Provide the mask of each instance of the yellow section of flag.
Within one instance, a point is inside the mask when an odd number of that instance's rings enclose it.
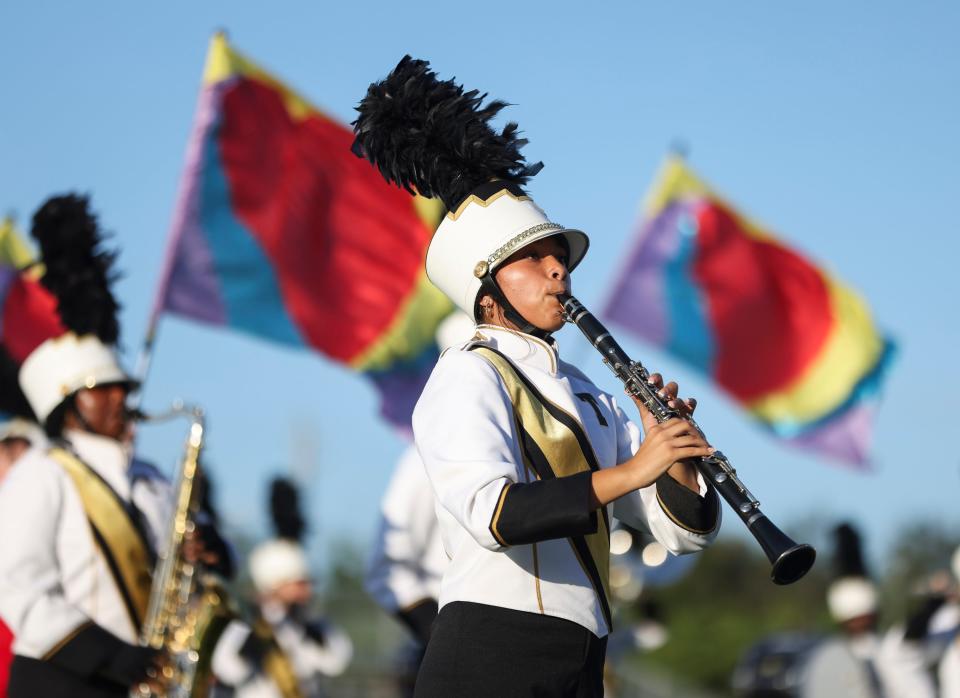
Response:
[[[21,269],[31,264],[35,258],[32,250],[19,233],[13,220],[9,216],[0,221],[0,264],[11,266]]]

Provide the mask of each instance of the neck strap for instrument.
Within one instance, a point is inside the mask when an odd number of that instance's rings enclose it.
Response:
[[[138,634],[147,611],[150,596],[152,575],[151,555],[142,531],[136,525],[129,510],[120,497],[99,474],[67,449],[55,446],[49,454],[64,470],[73,482],[82,504],[98,548],[105,560],[122,598],[134,629]]]

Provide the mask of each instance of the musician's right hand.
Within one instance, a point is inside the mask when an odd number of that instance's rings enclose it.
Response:
[[[135,687],[139,684],[151,680],[151,674],[157,675],[161,653],[152,648],[126,643],[121,643],[113,654],[106,666],[100,672],[102,676],[120,685]]]
[[[686,459],[702,457],[712,454],[717,450],[710,446],[696,428],[686,420],[676,418],[650,426],[642,443],[634,456],[619,467],[626,467],[630,473],[633,484],[632,489],[639,489],[650,485],[674,465]]]
[[[613,468],[600,469],[592,474],[592,507],[597,508],[607,504],[630,492],[649,486],[672,467],[685,459],[701,457],[713,454],[717,450],[710,446],[693,426],[684,419],[674,418],[660,424],[651,425],[637,452],[629,459]]]

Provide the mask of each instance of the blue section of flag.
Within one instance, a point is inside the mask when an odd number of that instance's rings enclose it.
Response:
[[[715,343],[711,333],[704,303],[699,287],[692,275],[692,266],[696,251],[697,223],[692,211],[684,211],[678,219],[679,243],[677,254],[664,265],[663,274],[666,293],[668,331],[666,349],[708,375],[712,375],[713,360]]]
[[[219,123],[212,128],[205,144],[205,165],[201,181],[200,214],[201,226],[212,256],[227,316],[227,324],[236,329],[292,346],[304,347],[305,343],[289,315],[270,261],[255,238],[234,215],[230,199],[230,188],[222,167],[216,136]]]

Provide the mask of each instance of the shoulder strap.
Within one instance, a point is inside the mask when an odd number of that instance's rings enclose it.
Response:
[[[302,694],[297,677],[291,662],[280,646],[269,623],[261,617],[256,619],[252,627],[253,634],[266,646],[266,651],[263,657],[263,671],[274,683],[283,698],[302,698]]]
[[[581,424],[561,407],[545,398],[535,385],[500,352],[488,346],[476,345],[469,349],[481,356],[496,370],[505,386],[513,407],[524,460],[541,480],[574,475],[581,472],[599,469],[599,463],[588,437]],[[605,506],[600,508],[597,531],[586,536],[575,536],[568,539],[578,560],[594,588],[610,629],[612,624],[609,602],[609,523]]]
[[[98,547],[110,570],[135,630],[139,633],[149,602],[152,574],[149,551],[141,534],[117,495],[91,468],[64,448],[53,448],[49,454],[64,470],[72,480],[79,495]]]

